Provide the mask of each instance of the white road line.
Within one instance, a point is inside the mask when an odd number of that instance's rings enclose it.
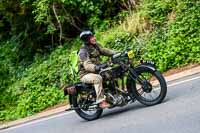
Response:
[[[167,86],[170,87],[175,86],[180,84],[188,82],[193,80],[200,79],[200,77],[197,77],[193,78],[185,80],[179,82],[173,83]]]
[[[45,118],[43,118],[36,120],[23,124],[8,128],[9,129],[5,129],[1,131],[0,132],[0,133],[6,131],[11,130],[22,127],[26,126],[40,122],[48,120],[59,117],[67,115],[74,113],[74,111],[69,111],[71,112],[67,112],[60,114],[56,115]],[[173,83],[167,86],[170,87],[174,86],[184,83],[189,82],[193,80],[200,79],[200,77],[197,77],[193,78],[185,80],[175,83]]]
[[[4,129],[1,131],[0,132],[0,133],[6,131],[15,129],[26,126],[37,123],[48,120],[59,117],[67,115],[74,113],[74,111],[69,111],[71,112],[67,112],[60,114],[48,117],[39,119],[37,120],[33,120],[33,121],[18,125],[17,125],[13,127],[7,128],[9,129]]]

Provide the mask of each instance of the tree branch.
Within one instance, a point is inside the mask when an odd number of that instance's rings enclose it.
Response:
[[[62,26],[57,14],[55,6],[55,3],[53,3],[53,11],[58,23],[60,31],[59,43],[61,44],[62,36],[63,32],[62,34]]]
[[[73,17],[68,13],[67,12],[64,6],[62,4],[62,7],[66,15],[64,18],[67,20],[68,20],[69,23],[73,26],[79,31],[81,31],[81,30],[76,24]],[[71,18],[69,18],[65,17],[67,16]]]

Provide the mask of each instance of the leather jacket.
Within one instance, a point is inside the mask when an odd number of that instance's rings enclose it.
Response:
[[[112,50],[106,48],[100,47],[102,46],[98,44],[92,45],[88,45],[84,44],[80,49],[78,53],[78,66],[80,77],[81,78],[85,75],[89,73],[96,73],[95,70],[95,66],[101,64],[101,61],[100,56],[102,55],[107,56],[111,56],[115,54],[116,54],[116,52]]]

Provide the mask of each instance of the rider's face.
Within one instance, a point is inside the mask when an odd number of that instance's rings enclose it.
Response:
[[[89,38],[89,43],[93,45],[97,44],[96,43],[96,37],[92,36]]]

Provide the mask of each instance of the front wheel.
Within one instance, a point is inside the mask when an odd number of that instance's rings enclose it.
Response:
[[[139,81],[131,80],[129,80],[129,85],[131,88],[133,94],[137,100],[141,103],[145,105],[150,106],[161,103],[166,96],[167,92],[167,87],[166,82],[164,78],[160,72],[156,70],[152,70],[147,67],[144,67],[137,70],[136,68],[136,72],[138,76],[138,77],[143,81],[139,83]]]

